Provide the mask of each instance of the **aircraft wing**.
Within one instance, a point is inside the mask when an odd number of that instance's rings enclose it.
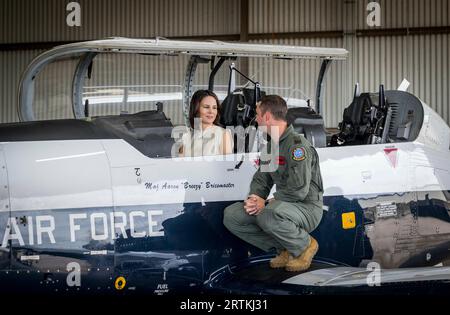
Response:
[[[378,277],[380,286],[389,284],[423,281],[450,281],[450,267],[433,267],[411,268],[387,269],[382,269],[378,271],[366,268],[346,267],[337,267],[333,268],[325,268],[299,274],[282,282],[288,284],[311,286],[321,287],[328,286],[363,286],[369,284],[376,285]]]
[[[329,262],[317,260],[313,261],[310,269],[304,272],[288,272],[282,269],[273,269],[269,267],[269,259],[262,259],[248,263],[244,266],[228,266],[211,275],[206,285],[213,293],[228,294],[297,295],[358,294],[430,294],[430,291],[436,293],[449,291],[450,285],[450,266],[438,267],[407,268],[374,270],[370,268],[339,266]]]

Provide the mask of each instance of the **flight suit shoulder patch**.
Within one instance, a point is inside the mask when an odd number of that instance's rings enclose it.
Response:
[[[293,147],[291,154],[292,159],[295,161],[302,161],[306,159],[306,152],[304,147],[302,146],[297,146]]]

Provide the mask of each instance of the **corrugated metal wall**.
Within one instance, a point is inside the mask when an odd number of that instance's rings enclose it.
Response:
[[[75,0],[81,5],[81,27],[68,27],[66,23],[66,5],[72,1],[66,0],[2,0],[3,23],[5,27],[0,30],[0,42],[5,43],[39,42],[58,41],[71,41],[95,39],[114,36],[145,38],[159,36],[191,36],[202,35],[235,34],[239,33],[240,21],[240,11],[239,0],[114,0]]]
[[[7,122],[13,122],[18,121],[17,104],[17,94],[18,84],[22,73],[30,61],[36,56],[45,51],[41,50],[28,50],[24,51],[6,51],[0,52],[0,67],[1,71],[0,82],[0,123]]]
[[[420,27],[446,26],[450,25],[450,8],[448,0],[379,0],[377,1],[380,5],[381,13],[381,27],[387,29],[391,28]],[[359,29],[370,29],[366,22],[366,15],[358,15],[356,18],[357,23],[356,28]],[[367,4],[372,1],[362,0],[364,1],[358,0],[356,3],[356,12],[363,12],[366,10]]]
[[[300,32],[321,31],[338,30],[342,28],[343,18],[342,12],[344,1],[336,0],[263,0],[250,0],[249,8],[250,18],[249,33]]]
[[[409,90],[426,102],[450,123],[450,84],[448,79],[450,47],[450,34],[364,37],[357,34],[357,30],[450,26],[450,0],[379,0],[381,8],[381,27],[370,28],[366,22],[368,0],[249,0],[249,34],[262,33],[274,34],[284,32],[342,31],[342,36],[336,38],[332,37],[288,40],[257,40],[253,42],[268,42],[301,45],[344,47],[351,52],[349,61],[331,67],[326,83],[325,106],[323,110],[327,127],[335,127],[341,118],[343,109],[351,100],[354,82],[359,82],[365,91],[376,91],[381,82],[389,89],[396,88],[403,78],[407,78],[412,84]],[[65,23],[67,13],[65,7],[69,1],[51,0],[30,1],[26,0],[5,0],[1,2],[2,25],[0,36],[0,43],[17,43],[86,40],[112,36],[143,37],[163,36],[168,37],[240,34],[240,0],[132,0],[79,0],[82,10],[82,27],[68,27]],[[0,52],[1,77],[0,122],[17,121],[16,106],[17,83],[21,73],[26,65],[39,50]],[[259,80],[263,82],[287,82],[291,80],[303,85],[306,95],[314,94],[316,73],[317,64],[313,62],[304,71],[297,73],[292,77],[287,77],[285,69],[277,68],[264,72]],[[51,95],[53,91],[46,91],[47,95]]]
[[[251,16],[250,33],[295,32],[338,30],[345,24],[353,25],[355,29],[372,29],[367,24],[366,20],[368,14],[367,5],[374,0],[318,0],[314,1],[308,0],[250,0],[250,12]],[[396,28],[446,26],[450,25],[450,6],[448,0],[376,0],[380,4],[381,16],[381,28],[386,29]]]

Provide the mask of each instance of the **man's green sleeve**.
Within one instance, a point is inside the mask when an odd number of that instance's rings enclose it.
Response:
[[[261,172],[259,168],[258,170],[254,175],[252,181],[250,185],[250,193],[248,194],[255,194],[264,199],[266,199],[268,196],[273,185],[273,181],[271,176],[269,172]]]

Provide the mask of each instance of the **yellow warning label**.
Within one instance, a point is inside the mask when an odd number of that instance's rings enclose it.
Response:
[[[342,216],[342,225],[343,229],[350,229],[355,228],[356,224],[355,213],[353,212],[349,212],[347,213],[343,213]]]
[[[117,290],[121,290],[125,287],[126,283],[126,281],[124,277],[121,276],[119,277],[115,280],[115,287]]]

